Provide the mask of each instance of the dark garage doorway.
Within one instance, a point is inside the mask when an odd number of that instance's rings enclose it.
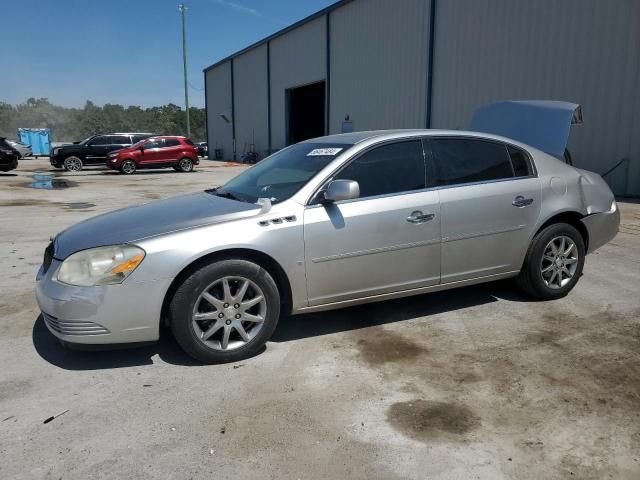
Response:
[[[319,82],[295,88],[288,89],[286,94],[287,102],[287,146],[292,144],[308,139],[325,135],[325,81]]]

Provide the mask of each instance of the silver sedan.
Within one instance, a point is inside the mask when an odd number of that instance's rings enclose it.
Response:
[[[253,354],[270,338],[281,316],[332,309],[509,278],[532,297],[555,300],[569,294],[580,278],[586,256],[613,238],[619,229],[619,214],[613,194],[599,175],[575,168],[531,146],[500,136],[460,131],[408,130],[351,133],[314,139],[285,148],[217,188],[120,210],[82,222],[58,234],[47,248],[37,279],[37,299],[48,329],[63,342],[93,344],[157,341],[164,321],[186,352],[202,362],[231,362]]]

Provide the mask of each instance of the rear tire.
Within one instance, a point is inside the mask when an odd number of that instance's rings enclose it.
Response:
[[[565,296],[574,288],[582,274],[586,251],[584,239],[576,228],[566,223],[555,223],[538,232],[532,241],[526,255],[522,270],[517,278],[518,285],[526,293],[541,300],[551,300],[560,298]]]
[[[194,165],[193,160],[187,157],[181,158],[178,164],[178,169],[180,172],[187,173],[193,171],[194,167]]]
[[[120,170],[123,174],[128,175],[134,174],[137,168],[137,167],[136,163],[132,160],[124,160],[120,167]]]
[[[203,267],[193,273],[179,286],[170,302],[169,309],[171,329],[177,341],[186,353],[195,359],[204,363],[223,363],[237,361],[257,354],[271,336],[276,327],[280,314],[280,297],[278,289],[272,277],[265,269],[249,261],[238,259],[230,259],[216,262]]]
[[[83,167],[83,162],[81,158],[76,156],[70,156],[64,159],[63,168],[67,171],[81,171]]]

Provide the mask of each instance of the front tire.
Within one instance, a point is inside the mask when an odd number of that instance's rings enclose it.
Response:
[[[257,354],[271,336],[276,327],[280,314],[280,297],[277,286],[269,273],[260,266],[240,258],[221,261],[205,266],[191,274],[177,289],[169,305],[169,309],[172,331],[177,341],[186,353],[195,359],[204,363],[223,363],[237,361]]]
[[[123,174],[128,175],[134,174],[137,168],[137,167],[136,163],[132,160],[124,160],[120,166],[120,170]]]
[[[193,171],[194,167],[194,165],[193,160],[187,157],[181,158],[178,164],[178,169],[180,172],[187,173]]]
[[[585,242],[582,236],[575,227],[565,223],[556,223],[545,228],[535,236],[526,255],[523,267],[517,279],[518,284],[523,291],[532,296],[544,300],[558,299],[565,296],[574,288],[582,274],[586,252]]]
[[[76,156],[70,156],[64,159],[63,168],[67,171],[81,171],[83,167],[83,162],[81,158]]]

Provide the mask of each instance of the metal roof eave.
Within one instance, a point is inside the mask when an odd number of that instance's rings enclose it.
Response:
[[[298,21],[276,32],[271,35],[240,50],[203,69],[204,73],[241,55],[270,41],[314,20],[325,15],[342,6],[353,1],[354,0],[340,0],[325,8]]]

